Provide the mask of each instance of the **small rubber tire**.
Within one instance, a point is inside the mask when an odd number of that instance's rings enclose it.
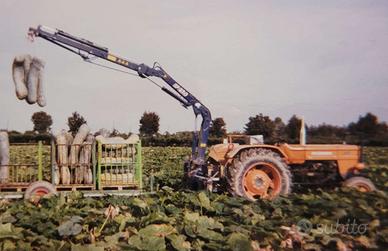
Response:
[[[346,187],[354,188],[362,192],[371,192],[376,190],[376,188],[372,181],[370,179],[363,177],[359,176],[355,176],[348,179],[343,182],[343,186]]]
[[[26,190],[24,194],[24,199],[29,200],[34,200],[39,199],[44,196],[47,195],[56,195],[57,193],[56,188],[50,183],[46,181],[37,181],[32,183],[31,183]]]

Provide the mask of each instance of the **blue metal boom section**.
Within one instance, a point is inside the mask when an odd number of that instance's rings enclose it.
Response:
[[[199,133],[194,132],[193,138],[192,163],[196,166],[201,166],[205,165],[205,156],[209,134],[209,129],[211,122],[211,114],[208,108],[201,103],[198,99],[177,82],[159,66],[150,67],[144,64],[138,64],[131,62],[128,60],[109,53],[108,48],[100,46],[92,42],[82,38],[76,37],[58,29],[53,29],[39,25],[37,28],[30,28],[28,34],[32,37],[40,37],[80,56],[85,60],[90,60],[95,57],[97,57],[130,69],[137,72],[139,76],[143,78],[154,77],[160,78],[171,88],[161,87],[162,90],[180,102],[185,108],[192,107],[194,112],[195,116],[201,115],[202,121]]]

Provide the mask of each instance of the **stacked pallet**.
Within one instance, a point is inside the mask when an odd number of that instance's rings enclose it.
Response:
[[[56,136],[57,154],[54,179],[55,184],[61,184],[65,185],[72,184],[93,184],[93,177],[91,164],[92,146],[95,137],[90,132],[89,127],[84,123],[79,129],[74,139],[70,133],[63,130]]]
[[[99,160],[102,165],[101,170],[101,181],[104,185],[123,184],[128,184],[134,182],[134,167],[135,163],[136,149],[135,145],[140,141],[138,135],[132,134],[129,138],[125,139],[121,137],[108,137],[101,135],[97,136],[96,139],[101,145],[101,157]]]

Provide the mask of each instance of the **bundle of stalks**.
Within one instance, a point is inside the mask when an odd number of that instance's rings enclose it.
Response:
[[[0,131],[0,183],[7,183],[9,178],[9,163],[10,149],[9,144],[8,133],[5,131]]]
[[[93,176],[91,166],[92,145],[94,141],[94,136],[88,133],[91,131],[85,123],[79,129],[74,139],[70,133],[63,130],[56,136],[57,150],[58,154],[57,163],[60,179],[54,179],[59,183],[66,185],[71,184],[93,184]]]
[[[36,57],[27,54],[15,57],[12,66],[12,74],[17,98],[21,100],[26,100],[28,104],[33,104],[38,103],[38,105],[42,107],[46,106],[46,99],[44,93],[43,76],[43,72],[45,64],[42,60]]]

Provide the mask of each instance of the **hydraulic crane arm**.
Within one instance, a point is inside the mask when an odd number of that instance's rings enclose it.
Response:
[[[137,72],[139,76],[143,78],[154,77],[160,78],[171,88],[161,87],[162,90],[180,102],[185,108],[192,107],[195,114],[195,116],[201,115],[202,119],[201,127],[199,133],[195,132],[193,137],[192,158],[193,164],[200,166],[205,165],[205,156],[211,121],[211,114],[208,108],[205,106],[194,96],[178,83],[159,66],[155,65],[152,68],[144,64],[138,64],[131,62],[128,60],[112,54],[109,52],[108,48],[100,46],[87,40],[69,34],[63,31],[46,27],[40,25],[36,28],[30,28],[28,33],[31,38],[36,37],[40,37],[68,50],[82,57],[83,59],[88,61],[95,57],[100,58]]]

